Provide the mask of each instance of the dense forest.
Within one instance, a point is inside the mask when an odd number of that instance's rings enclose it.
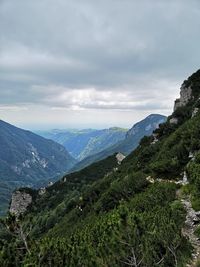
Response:
[[[192,92],[187,102],[175,110],[172,115],[168,117],[167,122],[163,124],[149,137],[144,137],[137,148],[119,164],[116,159],[116,155],[111,156],[106,159],[93,164],[83,170],[65,176],[51,186],[42,194],[34,190],[28,190],[33,197],[33,202],[26,212],[17,217],[13,214],[8,213],[6,217],[1,219],[0,266],[8,267],[21,266],[39,266],[99,267],[103,266],[112,267],[130,266],[141,267],[171,267],[175,266],[180,267],[188,266],[200,266],[200,260],[194,258],[195,248],[188,237],[184,233],[187,211],[183,204],[184,199],[190,201],[194,211],[200,211],[200,114],[199,110],[200,104],[200,69],[184,82],[184,88],[189,88]],[[195,235],[200,238],[200,227],[196,221]],[[185,174],[188,180],[185,184],[180,182]]]

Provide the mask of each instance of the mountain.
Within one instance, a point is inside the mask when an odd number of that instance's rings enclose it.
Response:
[[[32,187],[39,186],[52,179],[61,175],[74,165],[76,161],[71,157],[64,147],[50,140],[47,140],[29,131],[25,131],[5,122],[0,119],[0,213],[2,214],[7,206],[13,189],[22,186],[28,186]]]
[[[44,137],[55,141],[63,145],[72,156],[79,161],[80,161],[87,157],[106,149],[124,139],[126,135],[127,129],[116,127],[111,127],[113,128],[98,130],[93,129],[73,130],[75,129],[67,130],[57,130],[57,129],[50,131],[37,131],[36,133]]]
[[[87,157],[81,161],[76,164],[72,169],[71,171],[79,170],[99,160],[101,160],[115,153],[120,152],[126,155],[130,154],[138,145],[140,141],[144,136],[148,136],[152,134],[155,129],[159,127],[159,124],[161,124],[165,122],[167,118],[165,116],[158,114],[151,114],[144,119],[134,125],[133,126],[126,134],[124,139],[105,149],[92,155]]]
[[[59,129],[52,129],[54,130],[44,131],[36,131],[36,133],[44,137],[45,138],[50,139],[64,146],[68,151],[74,158],[77,158],[87,145],[91,138],[95,137],[97,130],[93,129],[85,129],[81,130],[75,129],[69,129],[65,130]]]
[[[1,221],[0,244],[0,266],[65,266],[74,267],[81,266],[94,267],[110,266],[122,267],[129,266],[174,267],[199,266],[200,260],[199,250],[200,244],[200,140],[200,69],[186,80],[181,87],[181,97],[175,103],[174,111],[170,117],[154,131],[152,135],[143,137],[138,147],[124,159],[118,154],[95,163],[80,171],[65,176],[51,186],[42,191],[32,190],[23,188],[13,193],[11,204],[11,214]],[[23,210],[19,202],[24,204]]]

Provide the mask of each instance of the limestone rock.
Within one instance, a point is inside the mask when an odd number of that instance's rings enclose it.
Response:
[[[171,124],[178,124],[178,118],[174,117],[170,119],[169,122]]]
[[[10,208],[10,213],[15,214],[17,217],[25,212],[30,204],[32,203],[32,196],[30,194],[23,191],[16,190],[12,195],[11,203]]]
[[[192,97],[192,89],[189,85],[189,87],[184,86],[186,85],[184,83],[181,87],[180,96],[180,98],[175,100],[174,109],[175,112],[177,109],[178,108],[184,106],[189,102]]]
[[[192,113],[192,118],[196,116],[199,110],[199,108],[194,108],[193,112]]]
[[[149,177],[146,177],[146,180],[151,183],[154,183],[155,182],[154,178],[150,177],[152,176],[147,176]]]
[[[49,182],[48,183],[48,187],[52,186],[53,184],[53,182],[51,181]]]
[[[126,156],[119,152],[116,156],[117,161],[119,165],[120,165],[122,161],[126,158]]]
[[[184,170],[184,173],[182,183],[184,185],[188,184],[188,181],[187,174]]]
[[[158,139],[158,134],[153,133],[153,141],[151,143],[152,145],[156,144],[159,140]]]
[[[42,195],[46,193],[46,188],[44,187],[42,188],[40,188],[38,192],[39,195]]]

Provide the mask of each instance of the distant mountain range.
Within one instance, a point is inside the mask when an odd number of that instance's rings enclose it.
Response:
[[[79,130],[54,130],[47,132],[37,132],[40,136],[34,133],[20,129],[12,125],[0,120],[0,207],[0,216],[6,210],[12,190],[19,187],[39,187],[44,185],[49,181],[55,181],[59,177],[65,173],[73,172],[81,169],[89,165],[94,162],[101,160],[117,152],[121,152],[127,155],[137,147],[142,137],[150,135],[157,128],[159,124],[166,121],[166,117],[158,114],[153,114],[134,125],[128,132],[128,130],[116,127],[100,130],[89,129]]]
[[[5,122],[0,119],[0,213],[6,209],[12,190],[18,187],[25,186],[33,187],[42,185],[48,181],[62,175],[72,167],[77,161],[68,153],[64,147],[54,141],[48,140],[29,131],[25,131]]]
[[[84,159],[76,164],[70,171],[76,171],[88,166],[94,162],[101,160],[115,153],[119,152],[123,153],[127,155],[133,151],[138,145],[141,139],[145,136],[150,136],[156,128],[158,128],[160,124],[164,123],[167,119],[167,117],[159,114],[151,114],[143,120],[142,120],[134,125],[133,126],[126,134],[124,138],[124,139],[105,149],[98,153],[89,156]]]
[[[72,129],[66,130],[60,130],[56,129],[49,131],[37,131],[36,133],[46,138],[50,139],[59,143],[64,146],[71,155],[76,159],[80,161],[92,155],[100,152],[115,144],[124,139],[128,130],[123,128],[115,127],[111,127],[113,128],[99,130],[93,129],[76,130]]]

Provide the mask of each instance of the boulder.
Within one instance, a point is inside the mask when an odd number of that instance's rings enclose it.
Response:
[[[28,207],[32,202],[32,198],[31,194],[30,194],[26,192],[17,190],[12,195],[10,207],[9,211],[11,212],[9,213],[15,214],[17,217],[25,212],[27,212],[26,211]]]

